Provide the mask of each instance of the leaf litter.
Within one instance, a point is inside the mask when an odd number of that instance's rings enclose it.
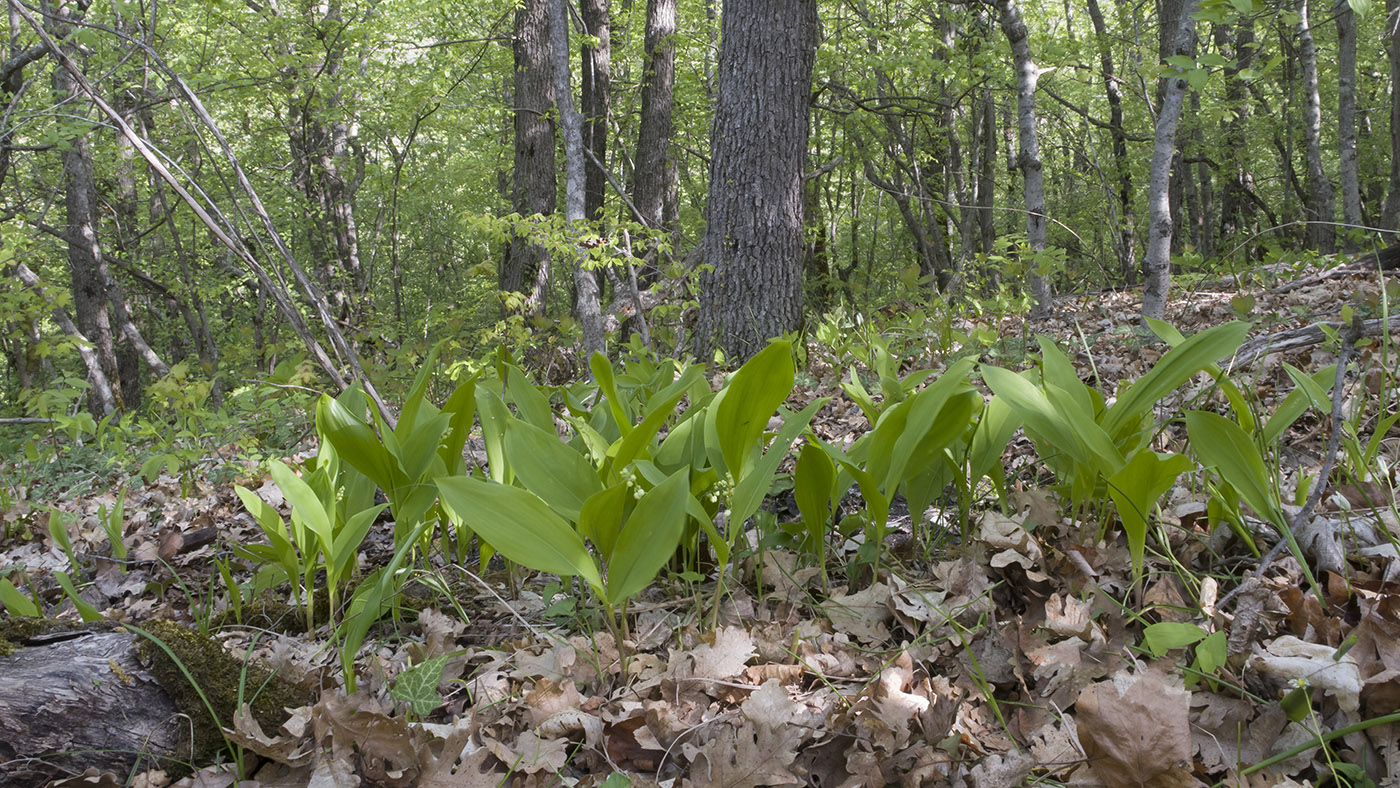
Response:
[[[1300,565],[1285,556],[1261,575],[1226,581],[1252,568],[1239,539],[1207,527],[1205,492],[1181,484],[1161,507],[1175,557],[1151,556],[1138,582],[1119,531],[1077,521],[1037,484],[1028,441],[1008,448],[1015,511],[982,513],[970,539],[882,566],[881,573],[821,592],[817,571],[788,552],[769,550],[722,602],[717,628],[708,626],[701,597],[677,584],[651,588],[635,605],[631,639],[622,649],[606,631],[587,632],[548,612],[567,592],[543,598],[544,582],[525,584],[514,598],[500,572],[483,575],[489,590],[454,584],[455,607],[425,594],[393,636],[370,642],[360,654],[361,691],[346,695],[326,646],[291,627],[274,634],[228,625],[217,636],[230,652],[260,660],[294,683],[319,689],[319,699],[268,732],[245,710],[225,722],[225,736],[250,754],[241,781],[224,765],[209,766],[175,782],[155,771],[130,779],[88,772],[53,785],[230,786],[708,786],[1014,786],[1034,783],[1088,786],[1311,785],[1337,774],[1337,762],[1360,765],[1348,775],[1382,786],[1400,779],[1400,723],[1363,727],[1314,747],[1320,737],[1400,709],[1400,588],[1393,509],[1374,505],[1388,487],[1343,489],[1323,506],[1311,527],[1348,533],[1344,555],[1331,557],[1322,601],[1307,592]],[[84,597],[113,621],[214,619],[231,607],[211,579],[210,564],[230,544],[258,542],[259,532],[229,489],[198,480],[184,495],[179,481],[166,476],[136,490],[127,503],[127,563],[113,561],[96,514],[115,502],[110,492],[64,501],[77,554],[100,557]],[[1070,339],[1081,376],[1106,392],[1148,370],[1162,351],[1130,341],[1135,307],[1123,293],[1061,300],[1061,315],[1033,329]],[[1142,646],[1143,628],[1154,622],[1186,623],[1223,636],[1222,660],[1214,671],[1193,670],[1190,646],[1154,658]],[[1336,301],[1334,281],[1275,292],[1258,290],[1253,310],[1279,330],[1298,327],[1307,311]],[[22,566],[49,602],[59,598],[49,577],[69,562],[53,540],[38,536],[5,543],[4,564]],[[1235,292],[1197,292],[1179,302],[1175,325],[1194,330],[1236,317]],[[840,444],[870,428],[861,411],[837,396],[813,424],[824,438]],[[1287,443],[1297,464],[1283,476],[1293,486],[1320,464],[1321,436],[1303,420]],[[1248,379],[1268,404],[1291,388],[1278,357],[1266,355]],[[811,399],[836,392],[842,365],[813,359],[816,381],[794,395]],[[46,513],[21,497],[2,517],[44,535]],[[1304,347],[1290,357],[1302,369],[1318,369],[1330,359],[1322,347]],[[1281,701],[1302,691],[1305,713],[1292,715]],[[1177,394],[1184,403],[1208,390],[1204,378]],[[1020,323],[994,325],[1003,338],[1022,335]],[[1219,587],[1241,588],[1227,607],[1220,605]],[[1348,396],[1394,395],[1362,385]],[[277,487],[267,484],[257,492],[276,506]],[[377,565],[370,541],[365,564]]]

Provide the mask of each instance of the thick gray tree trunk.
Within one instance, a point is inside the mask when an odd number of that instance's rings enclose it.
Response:
[[[995,185],[997,132],[995,99],[989,86],[983,88],[977,111],[979,117],[981,150],[977,181],[978,226],[981,249],[985,254],[991,254],[995,243]]]
[[[569,33],[569,0],[554,0],[550,21],[550,35],[554,58],[555,91],[564,143],[566,166],[565,215],[570,235],[577,240],[583,229],[582,225],[586,218],[586,178],[583,118],[575,108],[571,88]],[[583,265],[588,256],[588,249],[580,245],[576,247],[576,256],[573,267],[575,290],[575,315],[582,329],[585,357],[606,352],[598,278]]]
[[[1038,256],[1046,247],[1045,195],[1042,162],[1039,154],[1035,107],[1035,95],[1039,73],[1030,50],[1028,28],[1022,19],[1015,0],[997,0],[1001,28],[1011,47],[1017,78],[1017,124],[1019,150],[1016,163],[1023,176],[1024,201],[1028,246],[1032,256]],[[1037,269],[1034,261],[1027,261],[1026,283],[1033,300],[1030,318],[1041,319],[1049,316],[1053,308],[1053,294],[1049,280]]]
[[[702,275],[696,354],[708,360],[714,348],[723,350],[729,362],[742,362],[763,348],[770,339],[798,328],[802,319],[803,205],[803,168],[806,157],[811,81],[818,35],[816,0],[724,0],[719,75],[711,147],[709,215],[704,242],[704,261],[711,269]]]
[[[515,11],[514,60],[514,131],[513,209],[522,216],[554,214],[557,197],[554,125],[550,117],[555,104],[554,85],[554,54],[549,32],[550,0],[525,0]],[[519,234],[512,238],[499,274],[499,290],[526,293],[534,282],[537,307],[543,308],[543,283],[547,282],[549,264],[547,250]]]
[[[1324,170],[1322,155],[1322,113],[1318,74],[1316,46],[1310,22],[1308,0],[1298,0],[1298,26],[1299,40],[1298,57],[1302,71],[1306,104],[1304,129],[1307,169],[1307,204],[1304,211],[1308,222],[1307,233],[1310,245],[1319,252],[1329,254],[1333,252],[1335,239],[1333,187]]]
[[[1354,251],[1359,247],[1350,231],[1363,225],[1359,179],[1356,120],[1356,76],[1357,30],[1356,18],[1348,0],[1337,0],[1334,11],[1338,33],[1338,96],[1339,172],[1342,200],[1342,214],[1347,232],[1344,238],[1344,249]],[[1392,128],[1392,137],[1396,130]]]
[[[1184,75],[1170,75],[1165,78],[1155,126],[1154,143],[1147,192],[1148,216],[1148,246],[1143,263],[1144,285],[1143,317],[1163,318],[1170,288],[1170,262],[1173,226],[1170,198],[1170,178],[1177,131],[1188,86]],[[1194,34],[1195,21],[1191,18],[1196,6],[1196,0],[1185,0],[1177,17],[1176,39],[1179,52],[1186,51]]]

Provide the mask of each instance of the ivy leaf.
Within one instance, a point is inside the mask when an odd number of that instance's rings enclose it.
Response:
[[[400,673],[390,691],[391,697],[409,704],[413,714],[420,718],[426,717],[443,702],[442,696],[438,693],[437,688],[441,681],[447,661],[451,655],[442,655],[424,661]]]

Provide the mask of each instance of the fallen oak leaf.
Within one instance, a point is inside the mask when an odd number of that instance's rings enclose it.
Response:
[[[1165,677],[1153,671],[1133,675],[1124,670],[1109,680],[1090,685],[1080,695],[1075,704],[1079,740],[1095,773],[1111,788],[1171,788],[1196,785],[1189,767],[1192,744],[1189,717],[1190,693],[1174,682],[1169,684]]]

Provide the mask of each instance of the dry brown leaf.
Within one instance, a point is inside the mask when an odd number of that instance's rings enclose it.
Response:
[[[697,678],[726,679],[739,675],[744,669],[747,663],[756,653],[752,639],[746,630],[740,627],[726,626],[716,631],[712,642],[702,644],[688,652],[693,662],[689,675]]]
[[[893,616],[890,609],[891,589],[886,585],[878,582],[855,594],[833,594],[822,608],[836,629],[847,633],[867,644],[879,644],[889,640],[890,634],[887,624]]]
[[[572,743],[565,739],[544,739],[532,732],[527,731],[521,734],[514,743],[508,745],[493,738],[483,736],[483,744],[497,758],[504,763],[511,772],[523,772],[530,774],[546,771],[551,773],[558,772],[568,763],[570,750]]]
[[[1172,788],[1196,784],[1190,770],[1191,734],[1189,720],[1189,692],[1155,672],[1145,672],[1134,675],[1125,670],[1115,675],[1112,680],[1096,683],[1085,689],[1076,702],[1076,720],[1080,742],[1094,771],[1112,788]]]
[[[804,785],[805,781],[793,773],[792,767],[797,757],[797,746],[803,737],[803,732],[792,726],[781,726],[775,729],[750,722],[738,726],[722,725],[715,736],[699,745],[688,743],[681,748],[691,765],[683,785],[698,788],[717,786],[724,788],[756,788],[760,786]]]
[[[310,707],[301,708],[293,719],[301,721],[298,732],[294,733],[284,724],[282,735],[275,737],[266,736],[247,703],[233,717],[234,729],[223,729],[224,735],[232,742],[270,760],[295,767],[310,763],[315,756],[314,743],[304,735],[304,722],[310,716]]]

